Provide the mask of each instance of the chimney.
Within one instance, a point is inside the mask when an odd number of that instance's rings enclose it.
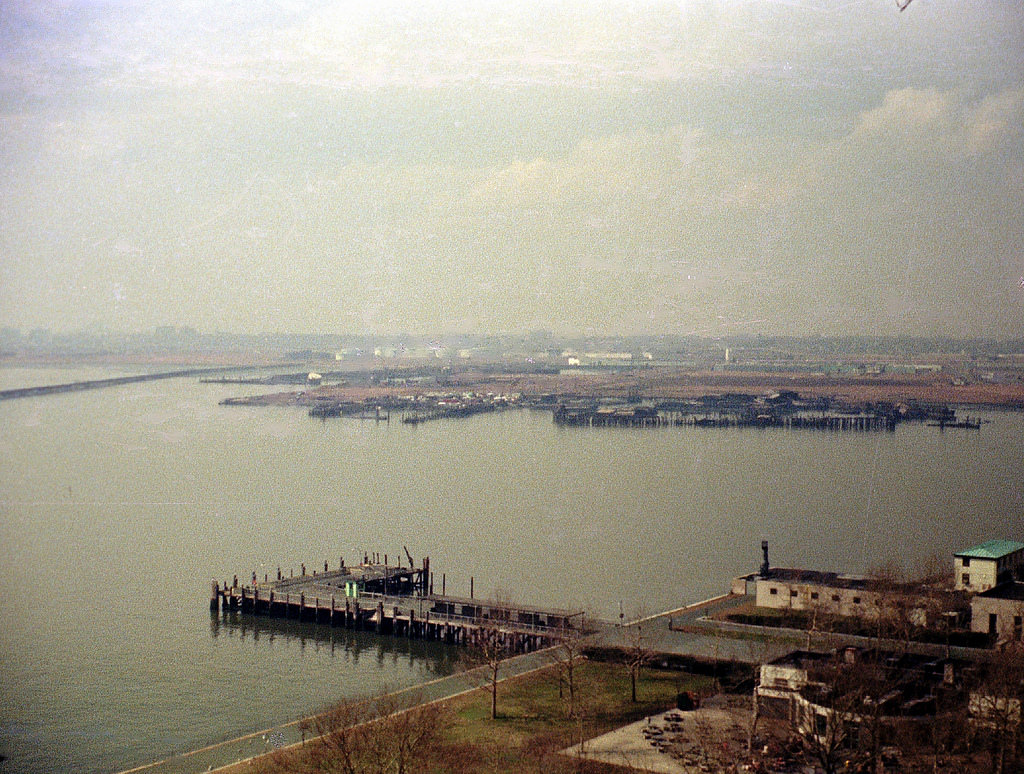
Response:
[[[760,570],[760,576],[764,577],[768,577],[770,573],[770,567],[768,555],[768,540],[762,540],[761,547],[763,554],[763,561]]]

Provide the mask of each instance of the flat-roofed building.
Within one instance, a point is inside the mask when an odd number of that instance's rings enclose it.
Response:
[[[984,592],[1002,583],[1014,580],[1024,580],[1024,543],[1008,540],[992,540],[954,554],[954,589],[972,592]]]
[[[971,625],[972,631],[989,634],[1002,643],[1009,640],[1024,641],[1024,582],[1011,581],[975,595],[971,600]]]

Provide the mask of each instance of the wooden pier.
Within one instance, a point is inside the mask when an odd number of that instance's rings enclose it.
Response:
[[[278,570],[278,577],[241,585],[236,575],[230,583],[213,581],[211,585],[210,610],[215,615],[219,612],[289,619],[388,635],[432,640],[459,645],[472,645],[482,637],[501,636],[508,653],[523,653],[549,646],[571,634],[580,634],[585,623],[582,611],[555,610],[433,593],[433,581],[428,558],[424,558],[422,567],[392,565],[377,555],[364,557],[364,563],[348,568],[342,561],[337,569],[308,572],[303,564],[300,574],[286,577]]]
[[[704,416],[688,416],[676,420],[676,424],[699,427],[775,427],[787,429],[814,429],[832,431],[872,431],[881,430],[894,431],[898,423],[893,416],[878,414],[860,414],[852,415],[840,414],[818,415],[741,415],[724,413]]]
[[[669,424],[669,420],[662,416],[656,408],[645,406],[568,407],[563,405],[554,410],[553,419],[556,424],[567,426],[613,427],[658,427]]]

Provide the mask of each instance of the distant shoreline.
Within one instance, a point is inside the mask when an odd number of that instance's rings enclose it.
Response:
[[[806,397],[833,397],[852,403],[913,401],[973,407],[1024,410],[1024,383],[992,383],[980,382],[960,384],[931,375],[883,376],[835,376],[777,372],[736,374],[700,371],[664,370],[654,367],[641,371],[619,371],[607,374],[489,374],[469,371],[453,375],[446,384],[324,386],[237,398],[238,405],[285,405],[310,406],[319,400],[359,401],[445,391],[470,391],[500,394],[516,393],[533,398],[552,394],[593,399],[624,399],[637,395],[646,399],[690,399],[709,394],[730,393],[762,394],[778,390],[793,390]]]

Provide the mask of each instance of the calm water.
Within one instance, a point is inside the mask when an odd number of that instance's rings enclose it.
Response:
[[[341,697],[419,682],[451,670],[452,654],[438,645],[270,625],[234,627],[212,622],[207,609],[209,580],[359,557],[365,550],[430,556],[437,578],[445,571],[451,593],[468,593],[471,574],[479,596],[505,591],[517,600],[545,605],[582,605],[607,618],[665,609],[725,591],[730,577],[758,567],[760,539],[769,538],[775,563],[860,572],[890,556],[907,564],[992,537],[1024,537],[1024,414],[990,413],[980,433],[904,425],[896,433],[836,434],[766,430],[557,428],[547,413],[514,412],[412,426],[346,420],[314,421],[299,409],[219,407],[220,398],[262,389],[201,384],[183,379],[0,403],[0,747],[2,771],[111,771],[276,723]],[[92,372],[46,373],[0,370],[3,387],[103,377]]]

